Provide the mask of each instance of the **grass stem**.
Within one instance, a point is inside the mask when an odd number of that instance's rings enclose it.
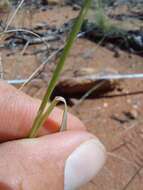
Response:
[[[61,55],[59,62],[57,65],[50,82],[49,84],[46,92],[40,107],[38,111],[38,113],[33,124],[33,126],[30,132],[29,138],[34,138],[37,133],[37,130],[43,125],[40,125],[44,122],[41,122],[43,114],[47,105],[50,101],[50,98],[60,76],[61,72],[63,69],[66,59],[68,56],[71,48],[77,36],[78,32],[79,32],[85,16],[86,15],[91,4],[92,0],[84,0],[84,2],[78,17],[77,18],[74,24],[68,39],[62,54]],[[35,131],[35,133],[34,134],[31,132]]]

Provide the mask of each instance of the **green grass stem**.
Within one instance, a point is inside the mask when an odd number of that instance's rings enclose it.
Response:
[[[36,136],[38,129],[42,127],[43,121],[43,113],[45,112],[45,108],[46,108],[48,103],[50,102],[50,98],[60,76],[61,72],[63,69],[66,59],[68,56],[71,48],[77,36],[78,32],[79,32],[85,16],[86,15],[91,4],[92,0],[84,0],[84,2],[78,17],[77,18],[74,24],[68,39],[62,54],[61,55],[61,56],[51,79],[44,97],[40,107],[39,109],[36,117],[29,135],[30,138],[34,138]],[[33,132],[34,130],[34,134]],[[44,119],[45,121],[45,118]]]

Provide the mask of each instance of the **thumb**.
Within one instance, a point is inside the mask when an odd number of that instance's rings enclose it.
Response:
[[[27,190],[43,190],[47,189],[56,190],[73,190],[77,189],[83,185],[88,182],[97,174],[104,164],[105,160],[106,154],[104,147],[98,139],[92,135],[86,132],[72,131],[66,131],[68,132],[59,133],[46,136],[35,139],[28,139],[4,143],[0,148],[0,154],[3,155],[0,159],[0,189],[7,190],[5,189],[18,190],[22,189]]]

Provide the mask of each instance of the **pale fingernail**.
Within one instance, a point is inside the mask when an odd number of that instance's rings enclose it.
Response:
[[[64,190],[75,190],[77,189],[91,180],[100,170],[103,166],[105,162],[106,158],[106,151],[104,147],[101,142],[97,139],[92,139],[83,143],[78,147],[72,153],[68,158],[66,161],[65,166],[64,186]]]

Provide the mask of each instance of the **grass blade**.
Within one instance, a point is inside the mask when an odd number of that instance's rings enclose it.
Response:
[[[86,15],[89,8],[91,4],[92,0],[84,0],[83,7],[82,7],[78,17],[77,18],[74,24],[68,39],[62,54],[54,72],[51,80],[48,86],[48,88],[42,102],[37,115],[33,124],[32,131],[35,131],[40,128],[39,125],[41,119],[47,105],[47,104],[50,100],[51,95],[55,87],[60,76],[60,75],[65,63],[65,61],[69,54],[69,52],[77,36],[78,32],[79,32],[85,16]],[[31,134],[30,133],[30,138],[31,136]],[[36,137],[34,136],[32,136],[32,137]]]

